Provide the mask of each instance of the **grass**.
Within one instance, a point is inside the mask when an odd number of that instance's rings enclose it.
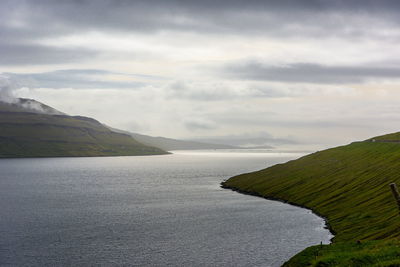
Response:
[[[394,182],[400,185],[400,146],[398,142],[400,134],[391,134],[361,142],[356,142],[348,145],[317,152],[283,164],[279,164],[257,172],[239,175],[226,181],[223,186],[249,193],[263,196],[267,198],[276,199],[309,208],[315,212],[327,218],[331,230],[335,233],[334,244],[329,247],[333,249],[337,246],[341,246],[341,242],[348,242],[355,245],[357,240],[365,241],[378,240],[384,243],[376,243],[376,249],[371,252],[371,257],[375,257],[375,251],[379,251],[379,247],[390,249],[392,243],[383,242],[387,240],[397,240],[400,236],[400,219],[399,212],[389,187],[389,183]],[[370,266],[361,264],[327,265],[313,265],[309,262],[309,266]],[[331,252],[330,258],[335,259],[335,252]],[[400,257],[397,255],[389,260],[395,260]],[[399,251],[397,245],[394,250]],[[308,266],[303,262],[301,266]],[[357,251],[357,246],[353,252]]]
[[[381,240],[379,241],[373,241],[361,242],[360,244],[353,242],[343,242],[332,245],[313,246],[306,249],[301,253],[295,256],[283,265],[285,267],[312,266],[318,267],[339,266],[364,266],[389,267],[400,266],[400,242],[397,240]]]

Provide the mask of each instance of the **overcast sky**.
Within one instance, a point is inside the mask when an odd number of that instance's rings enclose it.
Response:
[[[34,98],[69,114],[91,116],[113,127],[145,134],[188,139],[206,138],[263,139],[272,145],[291,146],[328,147],[400,130],[400,45],[400,1],[299,1],[250,1],[181,1],[63,0],[2,0],[0,7],[0,72],[16,84],[14,93],[18,96]]]

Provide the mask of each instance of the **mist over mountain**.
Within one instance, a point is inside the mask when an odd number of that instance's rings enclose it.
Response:
[[[264,131],[259,132],[243,134],[236,134],[221,136],[217,136],[199,137],[192,139],[201,142],[216,143],[250,149],[252,148],[269,149],[278,148],[282,146],[295,146],[299,144],[297,143],[293,137],[281,138],[277,138]]]
[[[3,112],[7,111],[8,112],[27,112],[43,114],[54,115],[66,115],[66,114],[53,108],[49,106],[39,102],[33,99],[21,98],[17,98],[12,101],[13,102],[8,102],[0,101],[0,110]]]

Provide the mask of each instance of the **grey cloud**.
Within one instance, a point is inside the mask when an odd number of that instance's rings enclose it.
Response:
[[[1,55],[0,60],[0,65],[6,66],[13,65],[30,65],[47,64],[68,63],[72,62],[83,61],[86,59],[93,58],[97,53],[92,50],[82,49],[62,48],[58,48],[39,45],[29,44],[5,44],[0,42],[0,51]]]
[[[176,30],[217,32],[228,31],[282,32],[282,30],[299,31],[301,27],[291,27],[298,25],[308,25],[305,29],[311,30],[326,25],[339,29],[345,23],[349,27],[353,16],[373,15],[384,20],[393,20],[397,18],[397,12],[400,6],[396,1],[328,1],[324,0],[316,1],[243,1],[236,0],[228,1],[185,1],[173,0],[139,1],[117,0],[79,1],[62,1],[40,0],[34,1],[12,0],[4,0],[0,12],[4,21],[26,21],[28,26],[16,29],[30,35],[35,32],[42,34],[51,34],[89,30],[106,30],[143,31]],[[348,19],[344,21],[337,17],[338,13],[347,15]],[[335,16],[329,18],[330,14]],[[363,25],[368,29],[368,25]]]
[[[216,114],[212,117],[215,124],[222,125],[237,125],[241,127],[252,127],[255,125],[267,125],[272,128],[277,127],[282,127],[290,129],[326,129],[345,129],[358,128],[367,131],[371,125],[371,121],[378,122],[387,123],[379,115],[369,116],[368,118],[364,118],[361,116],[350,116],[346,117],[340,116],[336,118],[314,118],[309,115],[301,118],[297,117],[290,117],[279,114],[265,112],[260,114],[255,114],[250,112],[245,114]],[[392,119],[398,119],[397,115]]]
[[[114,74],[140,78],[144,77],[152,79],[156,79],[158,77],[143,75],[134,75],[111,72],[106,70],[86,69],[72,69],[68,70],[60,70],[49,72],[27,74],[29,73],[4,73],[18,81],[23,86],[29,87],[60,88],[65,88],[88,89],[94,88],[98,89],[105,88],[113,88],[128,89],[141,87],[146,85],[145,83],[137,81],[121,82],[123,81],[113,81],[101,79],[101,75],[114,75]]]
[[[292,98],[310,95],[315,95],[317,89],[319,93],[327,91],[327,88],[320,88],[316,89],[298,86],[294,87],[290,87],[286,85],[279,88],[278,87],[274,87],[268,84],[264,85],[249,85],[248,95],[245,95],[249,97],[260,98],[288,98],[286,97]]]
[[[310,86],[301,86],[297,85],[293,86],[279,86],[266,82],[243,82],[239,83],[221,82],[195,83],[180,81],[175,81],[165,86],[166,98],[169,99],[182,99],[192,101],[201,101],[205,102],[218,101],[225,101],[241,99],[258,98],[292,98],[318,94],[334,93],[337,92],[338,88],[331,88],[328,86],[320,86],[317,88],[310,88]],[[239,75],[235,75],[232,79],[237,79]],[[346,89],[347,92],[350,89]]]
[[[195,120],[197,121],[192,120],[194,121],[186,121],[184,124],[184,126],[188,129],[193,131],[202,130],[212,130],[217,128],[217,126],[216,125],[209,122],[201,121]]]
[[[75,1],[67,0],[54,1],[50,0],[3,0],[0,9],[0,54],[7,55],[0,60],[0,65],[23,64],[46,64],[76,61],[93,56],[89,51],[69,49],[58,49],[39,45],[38,41],[46,38],[91,31],[109,31],[150,33],[168,31],[195,32],[205,34],[218,34],[222,33],[246,35],[252,34],[283,37],[306,36],[344,36],[348,38],[364,37],[387,38],[382,28],[397,28],[400,23],[398,13],[400,6],[399,1],[329,1],[325,0],[281,1],[241,1],[237,0],[227,1],[203,1],[155,0],[151,1],[103,0],[92,1],[84,0]],[[23,52],[20,56],[17,51]]]
[[[167,94],[167,98],[178,99],[176,98],[185,99],[199,101],[217,101],[231,99],[238,97],[238,95],[233,92],[232,88],[229,89],[228,87],[222,84],[218,83],[193,83],[181,81],[175,81],[167,85],[166,90]]]
[[[250,61],[252,62],[232,64],[224,67],[222,71],[223,75],[232,79],[267,81],[287,82],[296,83],[334,84],[356,83],[365,82],[372,79],[380,79],[384,78],[393,79],[398,79],[400,76],[400,67],[379,67],[357,66],[330,66],[306,63],[300,63],[281,66],[271,66],[254,61]]]

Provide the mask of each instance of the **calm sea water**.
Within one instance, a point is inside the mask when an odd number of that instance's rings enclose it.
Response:
[[[81,158],[25,159],[0,159],[0,266],[86,266],[90,265],[117,266],[278,266],[297,252],[310,245],[329,242],[331,235],[324,227],[324,221],[307,210],[276,202],[237,193],[219,187],[220,182],[234,175],[259,169],[298,157],[298,154],[285,154],[218,152],[188,152],[171,155],[139,157]]]

